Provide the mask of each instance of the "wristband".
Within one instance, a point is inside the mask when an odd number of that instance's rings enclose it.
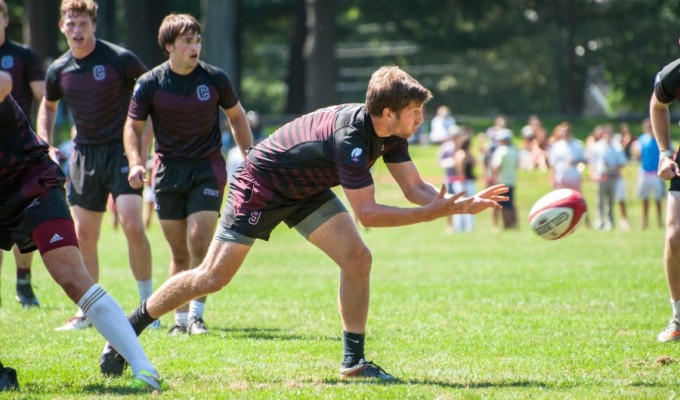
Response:
[[[673,154],[674,152],[671,150],[662,150],[664,151],[660,151],[660,159],[669,158],[671,158],[672,160]]]

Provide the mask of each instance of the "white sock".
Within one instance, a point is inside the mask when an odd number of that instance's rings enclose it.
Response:
[[[149,298],[153,292],[153,279],[148,279],[150,280],[141,281],[137,281],[140,297],[140,303]]]
[[[187,326],[188,324],[188,312],[176,312],[175,315],[175,324],[178,325],[183,326]]]
[[[85,314],[82,309],[79,308],[76,313],[75,316],[79,318],[85,317]]]
[[[119,304],[103,289],[97,283],[90,287],[77,304],[94,326],[104,337],[128,362],[135,376],[142,369],[158,376],[157,371],[150,362],[141,345],[136,335]]]
[[[680,300],[675,301],[672,299],[671,298],[671,302],[673,313],[673,317],[679,319],[680,319]]]
[[[203,317],[205,307],[205,303],[204,302],[200,302],[196,300],[192,300],[190,303],[189,310],[189,320],[192,320],[194,318],[198,318],[202,319]]]

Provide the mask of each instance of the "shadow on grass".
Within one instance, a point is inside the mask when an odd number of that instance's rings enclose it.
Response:
[[[463,383],[443,382],[432,380],[402,380],[398,378],[390,381],[383,381],[368,379],[339,379],[325,380],[324,383],[328,385],[343,385],[360,384],[383,385],[421,385],[436,386],[444,388],[459,389],[475,389],[498,388],[540,388],[547,389],[552,388],[556,385],[537,381],[526,380],[503,382],[467,382]]]
[[[227,338],[234,338],[264,340],[279,340],[302,341],[309,341],[311,340],[318,341],[322,340],[327,341],[339,341],[340,339],[336,336],[315,336],[291,334],[287,333],[288,331],[276,328],[218,328],[212,327],[211,332],[222,332],[229,336]]]

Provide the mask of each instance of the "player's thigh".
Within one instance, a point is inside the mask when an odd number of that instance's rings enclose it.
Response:
[[[80,206],[72,205],[71,210],[75,224],[78,237],[80,242],[95,240],[99,237],[103,217],[104,213],[87,209]]]
[[[359,264],[370,264],[370,252],[361,237],[356,225],[348,212],[344,211],[334,215],[324,222],[309,235],[308,240],[323,251],[341,267]]]

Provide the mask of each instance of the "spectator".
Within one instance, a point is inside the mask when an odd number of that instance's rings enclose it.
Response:
[[[518,228],[516,197],[517,172],[519,168],[519,152],[516,148],[513,142],[513,135],[511,129],[504,129],[496,133],[499,145],[493,154],[490,163],[492,174],[492,184],[502,184],[508,187],[509,190],[507,194],[508,200],[498,203],[503,207],[502,210],[493,209],[495,212],[500,210],[502,216],[503,226],[505,230]],[[498,227],[494,226],[494,231],[498,231]]]
[[[456,120],[451,115],[449,107],[441,104],[437,109],[435,117],[432,118],[430,126],[431,128],[429,137],[430,143],[441,145],[443,143],[449,138],[451,129],[456,125]]]
[[[594,144],[591,162],[592,167],[591,172],[593,178],[597,184],[598,206],[598,219],[595,223],[595,229],[610,230],[615,226],[615,221],[614,214],[616,183],[621,174],[621,170],[626,162],[624,153],[620,146],[617,146],[613,139],[613,128],[609,125],[604,125],[600,127],[601,133],[601,138]]]
[[[639,161],[640,167],[638,171],[637,188],[637,193],[642,202],[642,214],[641,227],[644,231],[648,226],[649,216],[649,203],[650,197],[654,198],[657,223],[659,227],[663,227],[662,220],[662,202],[665,191],[665,185],[658,173],[658,169],[660,157],[658,145],[652,131],[651,120],[647,118],[642,121],[643,132],[638,138],[632,147],[632,156]]]

